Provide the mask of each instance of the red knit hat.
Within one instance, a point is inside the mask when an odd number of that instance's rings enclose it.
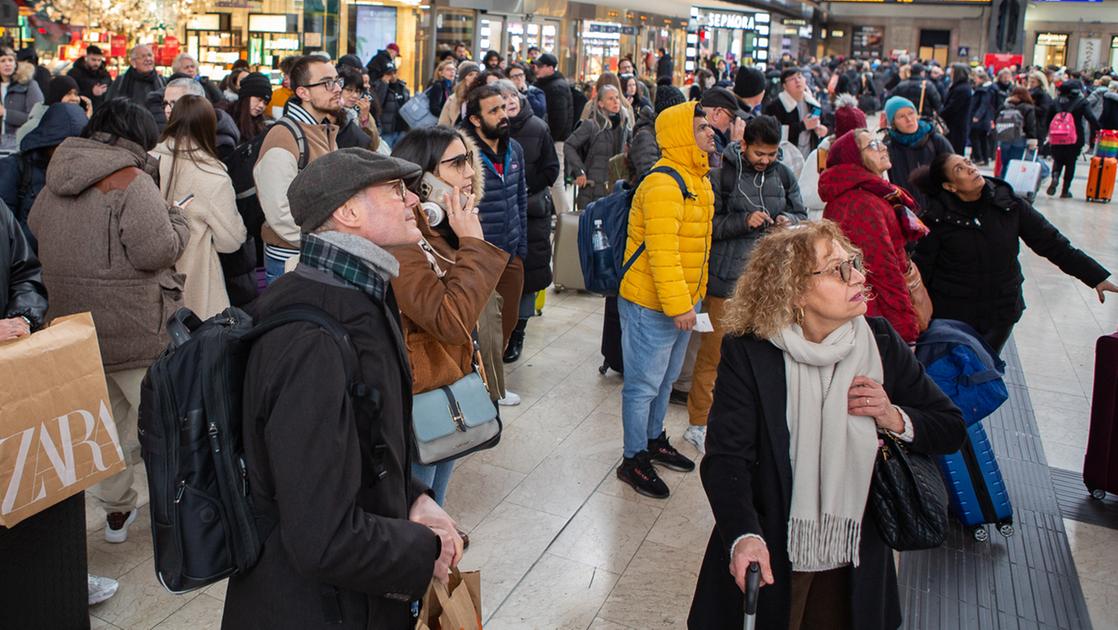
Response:
[[[837,136],[841,136],[852,130],[866,127],[867,123],[865,113],[855,106],[842,106],[835,110],[835,132]]]
[[[826,167],[829,168],[842,164],[851,164],[862,165],[862,161],[861,152],[856,141],[855,135],[853,131],[848,131],[832,143],[829,150]]]

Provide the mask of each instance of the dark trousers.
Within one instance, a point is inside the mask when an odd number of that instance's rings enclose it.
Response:
[[[1051,151],[1053,159],[1052,177],[1050,186],[1054,187],[1059,182],[1061,171],[1064,178],[1062,190],[1066,192],[1070,190],[1071,184],[1074,177],[1077,163],[1081,147],[1077,145],[1059,145],[1052,147]]]
[[[516,326],[519,318],[519,309],[524,279],[524,269],[522,260],[516,256],[512,256],[498,282],[496,289],[497,293],[501,295],[503,302],[501,312],[503,340],[502,349],[507,345],[512,333]]]
[[[793,572],[791,579],[791,610],[789,630],[815,630],[825,628],[829,630],[849,630],[852,626],[851,567],[844,567],[833,570],[818,572]]]
[[[992,151],[990,147],[989,129],[978,127],[970,129],[970,138],[972,150],[971,156],[972,162],[987,162],[993,159]]]

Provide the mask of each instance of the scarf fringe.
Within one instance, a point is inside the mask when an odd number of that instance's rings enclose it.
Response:
[[[789,559],[794,567],[836,566],[846,564],[858,566],[860,553],[861,521],[823,513],[822,520],[791,519],[789,524],[788,549]]]

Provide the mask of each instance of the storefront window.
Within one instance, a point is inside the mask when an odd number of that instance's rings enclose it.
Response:
[[[508,40],[508,52],[514,60],[526,60],[528,48],[534,46],[546,53],[555,53],[556,44],[558,33],[558,24],[552,21],[542,23],[511,20],[507,24]]]
[[[685,68],[689,71],[696,71],[709,65],[708,61],[717,58],[725,59],[729,64],[756,64],[762,67],[767,63],[771,37],[770,14],[762,12],[728,12],[692,7],[691,11],[690,30],[687,41],[688,61]]]
[[[475,19],[472,12],[458,12],[446,10],[439,12],[436,17],[436,50],[453,50],[458,43],[465,43],[468,51],[473,45],[475,32]]]
[[[1109,66],[1113,69],[1118,68],[1118,35],[1114,35],[1111,40],[1110,45]]]
[[[578,79],[590,82],[596,81],[601,73],[615,68],[620,56],[620,49],[621,25],[609,22],[583,21],[582,25],[581,36],[583,47],[582,61],[578,70]]]
[[[1065,33],[1045,33],[1037,33],[1036,44],[1034,50],[1034,65],[1046,66],[1051,65],[1062,66],[1066,65],[1067,51],[1067,46],[1069,35]]]
[[[490,50],[496,50],[504,59],[504,54],[502,50],[502,37],[504,29],[504,19],[499,17],[484,17],[479,20],[478,31],[478,49],[476,52],[476,59],[480,60],[484,59],[485,54]]]
[[[302,47],[298,24],[298,16],[294,14],[250,14],[248,20],[249,42],[249,65],[262,65],[269,68],[276,68],[283,57],[299,53]]]
[[[231,15],[227,13],[212,13],[193,16],[187,23],[185,31],[186,39],[186,49],[198,62],[200,75],[210,77],[222,77],[240,57],[243,45],[241,28],[231,29]]]
[[[354,7],[354,46],[356,50],[356,54],[365,64],[379,51],[389,43],[397,41],[397,9],[392,7],[359,5]]]

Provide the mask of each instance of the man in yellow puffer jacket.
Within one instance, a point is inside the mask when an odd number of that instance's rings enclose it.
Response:
[[[688,194],[685,198],[672,175],[656,172],[645,178],[633,197],[624,260],[629,260],[642,244],[646,247],[622,279],[618,307],[621,321],[623,356],[627,357],[622,398],[624,434],[624,459],[616,475],[646,497],[667,498],[669,491],[652,466],[653,462],[678,471],[694,470],[694,463],[671,446],[662,427],[672,386],[680,371],[698,308],[706,289],[714,207],[707,154],[715,150],[714,131],[697,102],[687,102],[666,109],[656,118],[656,136],[663,155],[654,167],[666,166],[676,171],[686,184]]]

